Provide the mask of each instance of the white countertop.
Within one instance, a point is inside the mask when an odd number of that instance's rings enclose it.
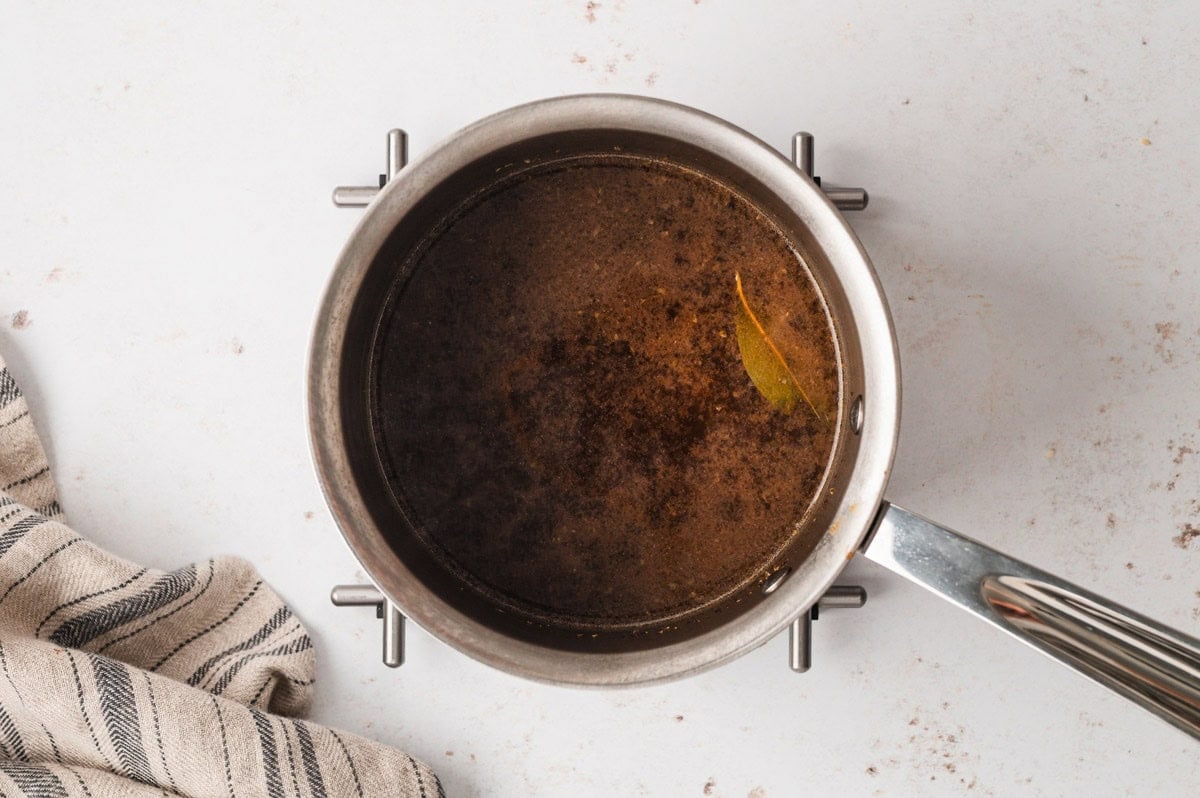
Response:
[[[1200,13],[1185,2],[1162,8],[965,9],[960,3],[735,3],[730,0],[579,0],[526,7],[514,3],[338,4],[301,12],[276,3],[230,3],[219,9],[141,1],[88,9],[73,3],[9,5],[0,34],[0,350],[28,393],[72,522],[88,537],[118,553],[165,569],[221,551],[249,557],[310,626],[320,657],[316,719],[404,747],[439,771],[451,796],[650,796],[961,795],[1195,795],[1200,789],[1197,744],[1157,719],[868,562],[853,561],[842,579],[868,587],[866,608],[825,614],[815,627],[815,668],[803,677],[788,671],[784,636],[732,664],[676,684],[623,691],[575,691],[526,683],[476,664],[419,631],[409,631],[409,663],[396,672],[382,667],[374,614],[329,606],[329,587],[363,578],[325,510],[309,461],[302,397],[311,317],[334,259],[360,213],[330,206],[334,184],[370,182],[382,168],[384,131],[406,127],[413,156],[474,119],[522,101],[571,92],[623,90],[677,100],[723,116],[784,150],[798,128],[816,133],[818,174],[871,190],[871,208],[851,217],[891,299],[903,361],[904,421],[890,498],[1194,635],[1200,634],[1200,540],[1178,538],[1186,523],[1200,524],[1200,291]]]

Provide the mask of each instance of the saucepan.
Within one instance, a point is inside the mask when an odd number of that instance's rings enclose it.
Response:
[[[884,498],[899,431],[900,391],[898,351],[888,306],[870,259],[836,205],[804,171],[752,135],[712,115],[661,100],[621,95],[582,95],[535,102],[495,114],[462,130],[414,161],[378,192],[341,254],[318,313],[309,356],[308,413],[315,464],[329,507],[347,543],[388,603],[388,612],[399,612],[451,646],[491,666],[529,679],[569,685],[612,686],[662,681],[709,669],[759,646],[808,612],[857,553],[875,561],[1136,702],[1192,735],[1200,738],[1200,642],[891,503]],[[406,278],[405,257],[450,210],[527,164],[615,150],[668,162],[708,175],[747,198],[784,232],[819,286],[837,337],[840,359],[840,401],[831,421],[836,427],[834,450],[818,496],[799,521],[792,539],[719,601],[676,614],[651,632],[589,634],[587,622],[533,623],[470,589],[429,552],[380,453],[370,402],[377,366],[372,356],[389,312],[388,298]]]

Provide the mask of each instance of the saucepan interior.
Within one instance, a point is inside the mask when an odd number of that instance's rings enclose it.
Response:
[[[816,187],[776,153],[740,130],[691,109],[641,98],[592,96],[552,100],[515,109],[476,123],[405,169],[372,206],[342,256],[322,308],[313,345],[310,404],[314,450],[323,485],[345,537],[375,581],[410,618],[453,645],[484,661],[533,678],[574,683],[621,683],[664,678],[717,663],[759,643],[782,628],[820,595],[856,550],[877,508],[890,464],[897,429],[898,379],[890,321],[872,269],[852,233]],[[704,601],[652,615],[618,618],[541,610],[506,600],[481,587],[488,575],[463,573],[431,544],[390,463],[376,410],[385,351],[406,344],[395,317],[419,251],[467,204],[526,173],[570,161],[616,155],[693,171],[715,180],[755,206],[785,235],[819,288],[832,327],[839,366],[839,397],[830,422],[836,427],[832,452],[819,490],[795,525],[795,533],[741,580]],[[779,468],[787,469],[787,451],[779,453]]]

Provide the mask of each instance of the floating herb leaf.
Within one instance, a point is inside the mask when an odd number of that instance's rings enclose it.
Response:
[[[735,273],[735,282],[738,304],[736,320],[736,333],[740,354],[746,371],[754,385],[771,404],[784,413],[791,413],[800,401],[804,401],[820,421],[826,419],[808,397],[786,359],[748,303],[739,274]]]

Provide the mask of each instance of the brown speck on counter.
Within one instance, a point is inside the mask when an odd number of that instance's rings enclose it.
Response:
[[[1161,358],[1164,363],[1169,364],[1173,362],[1174,358],[1174,351],[1168,348],[1168,343],[1175,335],[1178,330],[1178,325],[1174,322],[1163,322],[1155,324],[1155,329],[1158,335],[1158,339],[1154,344],[1154,350]]]
[[[716,783],[715,779],[711,778],[705,782],[702,791],[704,795],[712,795]]]
[[[656,83],[658,78],[658,74],[656,72],[652,72],[647,75],[644,82],[647,87],[653,87]]]
[[[456,753],[452,750],[446,750],[443,754],[447,757],[453,757]]]
[[[1176,546],[1182,549],[1189,549],[1193,540],[1200,536],[1200,527],[1190,523],[1186,523],[1179,526],[1180,534],[1172,538],[1172,540]]]
[[[1115,515],[1111,512],[1107,514],[1106,523],[1106,527],[1111,530],[1115,529],[1117,524],[1117,519]]]
[[[1188,446],[1184,445],[1176,448],[1176,455],[1173,459],[1173,462],[1178,465],[1182,463],[1186,455],[1194,454],[1195,450]]]
[[[1146,146],[1150,146],[1152,143],[1150,139],[1143,136],[1140,140],[1141,145]]]
[[[27,310],[20,310],[12,315],[11,322],[12,328],[19,330],[27,328],[32,322],[29,317],[29,314]]]
[[[683,722],[685,718],[682,714],[677,715],[673,717],[676,722]]]
[[[878,771],[877,767],[873,766],[869,766],[864,770],[867,774],[873,777],[878,775]]]
[[[572,55],[571,62],[577,64],[584,64],[588,61],[587,57],[577,52]]]
[[[910,105],[911,103],[911,99],[909,98],[905,98],[902,102],[901,104],[905,106]]]
[[[231,351],[236,355],[240,355],[245,351],[244,346],[239,339],[235,338],[231,340],[230,347]]]
[[[1132,571],[1135,567],[1133,563],[1132,562],[1128,562],[1124,565],[1126,569]]]
[[[1087,93],[1083,94],[1083,101],[1085,102],[1089,102],[1089,97]]]
[[[315,513],[312,511],[305,511],[303,516],[305,520],[311,520],[315,517]]]
[[[760,786],[756,786],[747,793],[747,798],[766,798],[766,789]]]
[[[590,0],[585,4],[585,18],[590,23],[594,23],[596,20],[595,10],[601,7],[601,4]]]

